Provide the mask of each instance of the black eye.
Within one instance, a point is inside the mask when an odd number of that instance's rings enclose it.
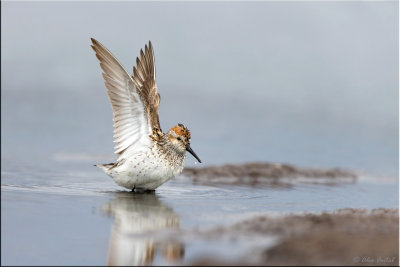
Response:
[[[176,139],[180,141],[182,139],[179,137]]]

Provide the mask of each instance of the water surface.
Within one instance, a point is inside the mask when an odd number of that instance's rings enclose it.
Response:
[[[219,226],[229,225],[254,216],[264,214],[275,216],[292,213],[331,211],[342,208],[398,208],[398,185],[395,179],[362,178],[354,184],[324,185],[298,185],[291,187],[254,187],[242,185],[207,186],[195,184],[181,176],[166,183],[153,194],[134,194],[119,187],[98,169],[85,163],[73,164],[75,171],[68,171],[69,164],[54,162],[53,169],[37,169],[33,167],[19,170],[5,168],[2,172],[2,260],[3,264],[76,264],[94,265],[115,264],[173,264],[189,262],[206,256],[220,259],[238,257],[244,252],[266,244],[273,244],[275,238],[258,240],[257,237],[249,237],[242,240],[209,240],[190,237],[190,233]],[[181,231],[188,233],[183,238],[171,239],[169,233],[175,232],[180,236]]]

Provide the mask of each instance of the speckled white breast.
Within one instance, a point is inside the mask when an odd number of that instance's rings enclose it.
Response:
[[[140,189],[153,190],[172,178],[181,173],[184,165],[185,155],[181,157],[166,157],[169,155],[164,155],[158,151],[157,147],[155,145],[147,151],[139,152],[131,156],[123,163],[109,170],[107,173],[119,185],[129,189]]]

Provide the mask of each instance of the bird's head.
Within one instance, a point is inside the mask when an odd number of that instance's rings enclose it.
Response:
[[[170,142],[175,149],[176,150],[181,153],[185,153],[185,151],[187,151],[193,155],[198,161],[200,163],[202,162],[199,158],[191,148],[190,145],[190,141],[191,135],[189,130],[182,124],[178,124],[172,128],[168,131],[168,137]]]

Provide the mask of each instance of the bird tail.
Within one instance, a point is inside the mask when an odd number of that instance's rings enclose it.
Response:
[[[109,170],[115,166],[115,163],[110,163],[106,164],[98,164],[94,165],[94,166],[101,168],[103,171],[107,173]]]

